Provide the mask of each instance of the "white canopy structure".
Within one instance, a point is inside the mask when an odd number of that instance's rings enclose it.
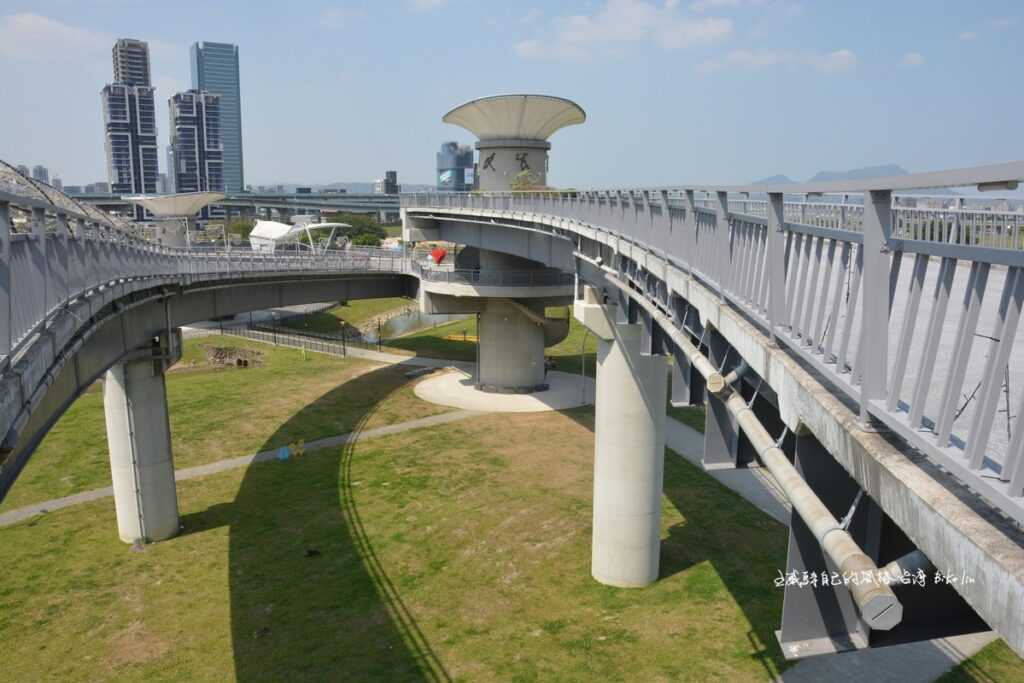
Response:
[[[168,221],[175,219],[181,220],[184,225],[184,246],[191,248],[191,242],[189,228],[189,218],[197,214],[205,207],[226,197],[225,193],[213,192],[193,192],[165,195],[137,195],[125,196],[124,199],[143,207],[159,220]],[[171,236],[173,246],[181,246],[176,236],[172,236],[172,232],[165,232],[164,237]]]
[[[226,194],[215,192],[195,192],[164,195],[139,195],[127,196],[123,198],[141,206],[158,218],[183,218],[193,216],[209,205],[225,198]]]
[[[250,243],[253,251],[262,252],[274,252],[279,244],[297,243],[304,234],[307,238],[306,246],[310,248],[313,243],[311,230],[330,229],[329,244],[338,228],[352,227],[344,223],[305,223],[297,225],[291,225],[274,221],[257,220],[255,225],[249,236]]]
[[[586,120],[586,114],[579,105],[565,98],[543,95],[516,94],[490,96],[471,100],[451,110],[441,118],[443,122],[460,126],[475,134],[480,140],[497,139],[514,139],[547,140],[553,133],[566,126],[581,124]]]
[[[500,191],[545,188],[547,184],[549,137],[562,128],[583,123],[587,115],[580,106],[568,99],[546,95],[512,94],[478,98],[465,103],[451,110],[442,118],[443,122],[460,126],[475,134],[478,138],[476,146],[480,153],[476,174],[476,189],[483,191]]]

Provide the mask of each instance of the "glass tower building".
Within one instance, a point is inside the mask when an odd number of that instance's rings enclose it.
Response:
[[[237,45],[204,41],[193,44],[191,48],[191,62],[192,88],[220,96],[220,131],[223,148],[223,168],[224,190],[228,192],[242,192],[245,186],[240,97],[239,55]]]
[[[474,183],[474,152],[472,147],[468,145],[460,145],[456,142],[443,142],[437,155],[437,191],[472,191]]]

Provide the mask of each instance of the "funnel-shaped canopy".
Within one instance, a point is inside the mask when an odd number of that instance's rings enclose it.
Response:
[[[143,207],[156,217],[160,218],[193,216],[210,204],[225,198],[225,193],[209,192],[195,192],[166,195],[151,196],[147,195],[127,196],[123,198]]]
[[[580,124],[586,120],[586,114],[578,104],[566,99],[552,96],[520,94],[491,96],[472,100],[453,109],[442,118],[444,122],[461,126],[473,133],[481,140],[510,138],[544,140],[563,127]]]

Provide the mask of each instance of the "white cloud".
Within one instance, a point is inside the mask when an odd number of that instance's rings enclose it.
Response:
[[[920,66],[925,64],[925,58],[920,53],[915,51],[916,52],[910,52],[904,55],[900,62],[901,66],[912,67]]]
[[[555,35],[546,40],[533,39],[521,41],[515,48],[517,55],[527,58],[570,59],[585,59],[600,51],[607,50],[618,44],[651,41],[665,49],[677,49],[696,44],[719,41],[733,35],[733,26],[731,20],[720,18],[707,18],[695,19],[682,17],[676,10],[676,3],[669,2],[660,7],[645,0],[608,0],[601,8],[592,14],[580,14],[553,19]]]
[[[108,34],[72,26],[35,13],[17,13],[0,17],[0,56],[43,62],[74,62],[106,53],[109,60],[109,51],[115,39]]]
[[[989,26],[997,30],[1003,30],[1011,28],[1017,24],[1017,19],[1009,17],[1001,17],[993,19],[988,22]]]
[[[959,41],[969,41],[978,38],[978,33],[971,31],[965,31],[960,33],[958,37]]]
[[[410,0],[410,3],[413,8],[419,11],[428,11],[442,7],[447,4],[447,0]]]
[[[827,53],[818,53],[784,50],[733,50],[722,57],[707,60],[698,67],[698,71],[704,74],[710,74],[733,68],[753,70],[762,69],[783,65],[811,68],[822,73],[837,73],[854,68],[859,60],[851,50],[843,49]]]
[[[361,18],[366,15],[366,11],[362,8],[348,7],[332,7],[325,7],[321,12],[319,19],[319,25],[324,28],[334,29],[345,27],[353,20]]]

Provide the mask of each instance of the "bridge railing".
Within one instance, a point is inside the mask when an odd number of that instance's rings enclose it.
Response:
[[[423,280],[430,282],[440,282],[481,286],[517,287],[524,286],[566,286],[574,283],[574,274],[551,268],[518,270],[458,269],[432,268],[415,261],[411,265],[413,273]]]
[[[112,218],[91,208],[80,207],[60,193],[36,189],[19,174],[13,178],[0,167],[0,367],[5,366],[33,336],[42,331],[51,315],[90,292],[112,286],[135,288],[150,286],[157,277],[184,284],[197,280],[312,271],[365,271],[408,272],[408,259],[399,251],[362,247],[343,250],[263,253],[244,248],[218,248],[200,247],[190,250],[160,246],[134,237]]]
[[[1014,343],[1024,299],[1024,247],[1021,243],[1021,213],[961,208],[935,210],[894,205],[893,194],[901,190],[971,185],[1012,187],[1024,174],[1023,163],[897,178],[884,183],[856,182],[847,187],[765,188],[670,188],[560,192],[403,194],[405,209],[453,210],[565,228],[566,221],[619,238],[679,266],[819,371],[860,410],[862,421],[879,421],[1019,519],[1024,520],[1024,390],[1024,344]],[[854,204],[783,201],[790,191],[859,193],[861,202]],[[644,289],[648,275],[641,264],[621,256],[615,265]],[[763,191],[765,200],[748,198]]]

